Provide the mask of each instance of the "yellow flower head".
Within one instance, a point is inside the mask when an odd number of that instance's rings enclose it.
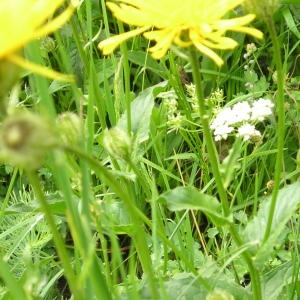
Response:
[[[195,46],[199,51],[213,59],[218,66],[222,65],[223,61],[212,49],[232,49],[237,46],[237,42],[231,38],[225,37],[226,31],[234,31],[248,34],[261,39],[263,35],[259,30],[245,26],[255,18],[255,15],[250,14],[240,17],[229,19],[222,18],[229,12],[245,1],[243,0],[120,0],[116,3],[108,2],[107,5],[116,18],[127,24],[136,26],[137,28],[131,31],[112,37],[100,42],[99,47],[102,50],[104,55],[110,54],[116,47],[124,41],[139,34],[143,33],[146,38],[157,43],[149,49],[155,59],[159,59],[164,56],[172,44],[184,47]]]
[[[66,2],[65,0],[0,0],[0,60],[7,60],[22,67],[52,78],[63,77],[60,79],[66,79],[64,75],[58,73],[52,70],[36,65],[25,60],[21,57],[17,55],[17,52],[25,46],[29,42],[44,36],[54,31],[63,25],[70,17],[75,8],[75,4],[70,5],[60,14],[49,21],[48,20],[57,10],[62,4]]]

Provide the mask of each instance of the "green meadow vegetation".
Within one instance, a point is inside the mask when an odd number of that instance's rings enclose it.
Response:
[[[6,85],[11,67],[0,60],[1,114],[0,143],[0,299],[58,299],[93,300],[128,299],[132,300],[163,299],[251,300],[300,299],[300,214],[300,5],[299,1],[283,1],[269,20],[257,17],[250,25],[264,33],[263,40],[238,32],[227,32],[239,44],[232,50],[216,50],[225,63],[219,67],[210,58],[193,49],[173,46],[162,59],[155,60],[147,50],[153,44],[140,35],[126,41],[110,55],[104,56],[97,46],[99,42],[133,28],[115,19],[103,0],[83,0],[67,23],[54,33],[29,43],[24,49],[24,58],[66,74],[75,74],[75,81],[69,82],[49,79],[22,69],[13,85],[8,89]],[[228,13],[232,17],[242,12],[242,7]]]

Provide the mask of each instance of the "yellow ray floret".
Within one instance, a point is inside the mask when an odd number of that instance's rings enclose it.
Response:
[[[159,59],[163,57],[171,46],[173,44],[183,47],[195,46],[198,50],[212,59],[218,66],[222,65],[223,61],[213,49],[232,49],[237,46],[237,42],[230,38],[225,36],[227,31],[232,31],[245,33],[261,39],[263,35],[261,31],[247,26],[255,17],[252,13],[241,17],[225,19],[226,14],[244,2],[244,0],[156,0],[120,0],[115,3],[111,2],[107,2],[107,7],[113,12],[114,16],[123,22],[137,27],[136,29],[107,39],[99,43],[99,47],[105,55],[110,53],[124,41],[142,33],[148,39],[157,42],[149,50],[154,58]]]
[[[26,61],[20,57],[17,56],[17,52],[25,46],[29,42],[44,36],[60,28],[71,16],[76,6],[77,2],[76,0],[54,18],[50,19],[60,6],[66,2],[65,0],[0,0],[0,25],[1,29],[0,34],[0,60],[8,60],[23,67],[41,75],[49,77],[49,78],[58,79],[58,73],[52,70],[46,68]],[[59,80],[70,80],[71,76],[59,74]]]

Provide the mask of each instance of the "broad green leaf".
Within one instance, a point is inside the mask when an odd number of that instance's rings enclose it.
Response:
[[[250,300],[251,296],[250,292],[235,283],[233,279],[221,272],[219,267],[214,264],[209,264],[209,269],[205,267],[198,271],[202,278],[200,282],[198,277],[193,274],[185,272],[176,274],[164,283],[164,287],[167,298],[166,298],[161,295],[161,299],[186,300],[200,300],[204,299],[213,291],[219,291],[225,298],[216,298],[217,299],[230,299],[225,297],[231,295],[232,299],[245,300]],[[142,286],[139,292],[140,298],[144,300],[152,299],[150,290],[146,282],[142,285]],[[131,299],[126,295],[125,294],[121,295],[121,300]],[[211,287],[212,291],[208,290],[201,281]]]
[[[136,142],[139,143],[146,141],[148,139],[150,123],[152,111],[154,104],[155,95],[159,92],[166,86],[167,82],[163,82],[161,83],[146,89],[142,92],[132,101],[131,106],[131,129],[134,135]],[[117,125],[117,126],[127,132],[127,113],[125,112],[121,117]]]
[[[116,234],[127,234],[132,231],[132,223],[130,220],[129,214],[128,213],[124,206],[124,202],[117,201],[114,199],[106,199],[101,205],[98,212],[101,216],[101,222],[104,229],[109,229],[109,231],[113,231]]]
[[[287,262],[276,267],[269,272],[263,276],[262,280],[263,292],[263,299],[284,299],[279,297],[282,291],[285,286],[291,283],[295,276],[294,271],[295,266],[293,266],[292,262]]]
[[[189,209],[194,210],[199,210],[206,214],[217,226],[227,224],[232,220],[229,218],[225,218],[221,213],[221,205],[218,200],[214,197],[203,193],[199,191],[193,187],[178,187],[174,189],[166,192],[159,196],[159,201],[162,203],[167,204],[169,209],[172,211],[176,211]]]
[[[300,204],[300,183],[299,181],[280,190],[277,199],[274,216],[271,229],[271,234],[268,240],[263,245],[262,243],[268,218],[272,196],[271,195],[267,198],[262,200],[262,204],[257,214],[248,224],[241,234],[244,238],[245,242],[257,243],[257,247],[252,247],[255,262],[259,267],[269,256],[269,255],[273,250],[273,246],[284,229],[286,224]]]

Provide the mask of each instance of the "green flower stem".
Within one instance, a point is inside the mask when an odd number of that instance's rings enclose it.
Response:
[[[199,105],[199,111],[203,132],[204,139],[206,143],[208,158],[212,168],[212,172],[216,183],[216,187],[220,198],[224,216],[227,217],[230,215],[230,209],[227,196],[226,190],[224,186],[219,167],[219,162],[215,146],[211,132],[209,124],[208,116],[206,113],[202,84],[199,61],[195,48],[191,48],[190,53],[190,62],[192,67],[192,71],[194,83],[196,87],[196,91]],[[253,299],[258,300],[262,299],[261,292],[261,288],[259,272],[255,268],[250,255],[247,251],[242,253],[243,258],[247,264],[250,274],[253,293]],[[229,225],[229,230],[232,237],[238,247],[242,247],[244,243],[235,228],[233,224]]]
[[[217,157],[217,153],[211,132],[209,124],[208,116],[206,112],[206,107],[205,107],[200,68],[197,54],[193,48],[192,48],[190,52],[190,60],[192,68],[193,77],[194,83],[196,87],[196,91],[199,105],[199,110],[203,132],[208,154],[209,162],[211,165],[216,185],[219,195],[221,202],[224,215],[227,218],[230,214],[230,210],[228,201],[226,191],[224,187],[219,167],[219,161]]]
[[[41,207],[41,209],[45,216],[45,218],[52,233],[54,242],[63,266],[65,275],[68,280],[72,293],[73,292],[75,299],[82,299],[82,295],[78,287],[77,281],[73,272],[70,259],[63,240],[58,230],[53,216],[50,208],[47,202],[41,189],[39,180],[37,174],[33,172],[28,172],[27,175],[36,197]]]
[[[274,183],[271,202],[268,219],[263,241],[266,242],[270,236],[276,205],[277,198],[279,190],[281,173],[282,169],[283,154],[284,150],[285,124],[284,99],[284,83],[285,81],[280,48],[275,26],[273,19],[271,17],[266,20],[267,27],[272,41],[274,57],[277,74],[277,94],[276,105],[278,121],[277,122],[277,131],[278,135],[277,140],[277,153],[275,166]]]

